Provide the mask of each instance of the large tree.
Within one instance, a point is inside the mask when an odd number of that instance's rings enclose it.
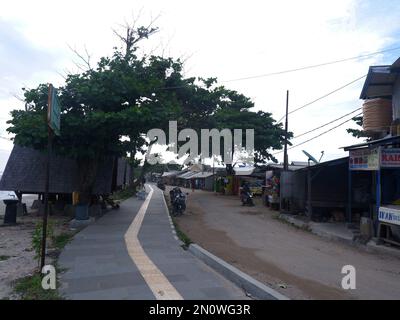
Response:
[[[155,96],[154,88],[176,85],[174,79],[181,71],[181,64],[171,59],[151,56],[137,57],[136,52],[138,40],[146,38],[153,32],[153,28],[139,28],[126,34],[129,42],[125,50],[117,49],[111,57],[102,57],[95,68],[89,68],[84,72],[67,75],[64,86],[58,89],[59,99],[62,106],[61,123],[61,135],[54,138],[54,149],[56,153],[76,159],[78,163],[80,180],[80,190],[85,200],[91,194],[99,163],[113,159],[118,156],[126,156],[127,151],[133,154],[142,149],[147,143],[143,136],[154,124],[164,127],[172,113],[176,111],[176,106],[172,103],[161,104]],[[47,141],[46,115],[48,95],[48,84],[41,84],[35,89],[25,90],[24,95],[27,106],[25,110],[13,110],[8,131],[15,134],[15,143],[19,145],[28,146],[38,149],[45,149]],[[131,140],[122,140],[122,136],[128,136]],[[136,41],[132,40],[133,34],[137,35]]]
[[[65,84],[58,89],[59,99],[62,106],[61,123],[61,135],[54,138],[54,149],[56,153],[76,159],[79,167],[80,191],[85,199],[91,194],[99,164],[103,161],[130,154],[130,163],[137,165],[140,161],[136,157],[137,152],[143,153],[152,142],[145,137],[148,130],[155,127],[167,131],[169,120],[177,120],[179,128],[191,128],[198,130],[204,128],[255,129],[255,138],[256,160],[261,163],[273,158],[268,149],[280,149],[285,138],[285,134],[281,124],[277,124],[267,112],[252,112],[253,103],[250,99],[237,92],[216,84],[216,79],[185,78],[182,72],[183,66],[181,61],[157,56],[140,56],[136,54],[139,41],[147,38],[158,29],[150,27],[135,28],[127,27],[126,37],[122,37],[126,47],[115,50],[112,56],[101,58],[94,69],[88,64],[87,70],[66,76]],[[15,144],[45,150],[47,139],[46,116],[48,93],[48,84],[40,84],[37,88],[24,91],[26,106],[25,110],[13,110],[8,131],[15,134]],[[125,135],[128,139],[122,139]]]

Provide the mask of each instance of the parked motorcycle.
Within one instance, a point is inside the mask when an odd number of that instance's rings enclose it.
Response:
[[[247,192],[243,192],[241,195],[242,206],[248,205],[250,206],[254,206],[253,198],[253,194],[251,192],[245,191]]]
[[[182,192],[180,188],[178,187],[174,187],[170,192],[170,199],[172,207],[172,214],[175,216],[179,216],[183,214],[186,208],[186,194]]]
[[[165,191],[165,185],[162,181],[158,181],[157,183],[157,187],[164,191]]]
[[[250,189],[249,183],[245,182],[244,182],[241,187],[240,190],[240,197],[242,202],[242,206],[248,205],[250,206],[254,206],[253,197],[253,195]]]

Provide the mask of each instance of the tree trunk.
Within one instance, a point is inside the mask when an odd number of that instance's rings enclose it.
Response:
[[[135,189],[140,185],[142,180],[144,176],[147,171],[148,167],[150,166],[148,162],[145,160],[140,173],[137,179],[133,184],[133,188]]]
[[[79,204],[90,204],[90,201],[96,180],[99,160],[97,159],[78,159],[79,183],[79,190],[78,190],[80,194],[79,199]]]

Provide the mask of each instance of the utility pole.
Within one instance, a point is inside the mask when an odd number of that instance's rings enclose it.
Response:
[[[279,194],[280,204],[280,211],[282,212],[287,209],[287,207],[283,198],[284,191],[283,193],[283,191],[285,187],[284,177],[286,177],[285,171],[286,173],[288,170],[288,164],[287,145],[288,141],[287,137],[288,133],[288,112],[289,94],[289,90],[287,90],[286,95],[286,110],[285,129],[284,150],[284,155],[283,172],[281,173],[280,182],[280,190]]]
[[[42,235],[40,269],[41,271],[45,264],[46,247],[47,233],[48,207],[49,186],[50,170],[50,165],[52,149],[52,131],[50,126],[48,123],[47,127],[48,131],[48,144],[47,148],[46,169],[45,183],[44,202],[44,209],[42,227]],[[48,108],[47,121],[50,122],[51,111],[52,103],[53,87],[50,83],[48,90]]]
[[[285,129],[285,133],[284,152],[284,171],[288,171],[288,159],[287,150],[287,146],[288,138],[287,140],[288,130],[288,112],[289,94],[289,90],[287,90],[286,99],[286,112]]]
[[[215,159],[213,154],[213,165],[212,169],[213,177],[213,190],[215,194],[216,192],[216,185],[215,170]]]

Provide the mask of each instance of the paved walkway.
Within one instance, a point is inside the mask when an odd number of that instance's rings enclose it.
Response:
[[[66,246],[59,259],[59,266],[67,270],[61,274],[61,292],[68,299],[246,299],[244,292],[208,267],[189,253],[181,248],[172,231],[166,207],[164,203],[162,192],[156,187],[152,185],[147,187],[148,196],[145,202],[132,197],[122,203],[120,209],[111,211],[103,217],[76,235],[71,243]]]

